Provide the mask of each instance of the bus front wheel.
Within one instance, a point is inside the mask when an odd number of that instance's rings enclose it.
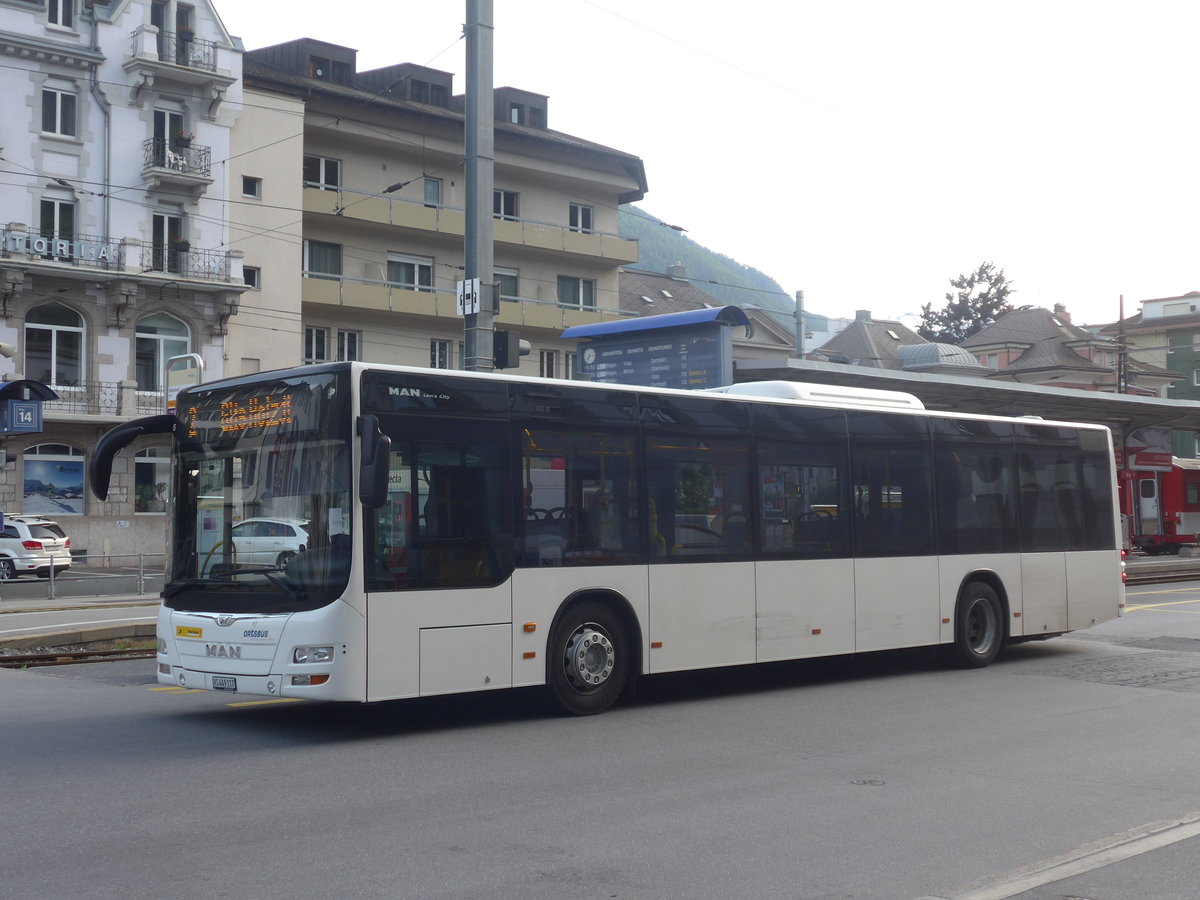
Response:
[[[965,588],[957,606],[955,628],[955,641],[951,648],[952,659],[958,665],[965,668],[980,668],[988,665],[996,659],[1002,649],[1005,635],[1002,605],[994,589],[983,582],[973,582]]]
[[[564,613],[551,634],[548,648],[549,660],[548,678],[551,697],[558,709],[572,715],[590,715],[604,711],[616,701],[628,681],[631,650],[626,628],[620,616],[605,604],[595,601],[583,601],[572,606]]]

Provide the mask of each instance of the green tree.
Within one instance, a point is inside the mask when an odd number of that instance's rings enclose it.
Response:
[[[931,302],[922,306],[921,323],[916,332],[930,341],[958,344],[1013,309],[1007,298],[1015,291],[1001,269],[997,269],[992,262],[984,262],[973,272],[962,274],[949,282],[956,291],[945,293],[946,306],[934,312]]]

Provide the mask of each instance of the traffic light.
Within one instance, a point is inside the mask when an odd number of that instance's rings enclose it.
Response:
[[[519,357],[527,355],[531,352],[531,345],[529,341],[520,339],[518,332],[512,331],[496,330],[494,334],[493,343],[494,369],[515,368],[519,365]]]

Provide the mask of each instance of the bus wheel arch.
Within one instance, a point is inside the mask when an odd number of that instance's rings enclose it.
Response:
[[[958,591],[954,617],[954,641],[947,648],[951,662],[963,668],[980,668],[989,665],[999,657],[1008,639],[1008,600],[1001,581],[993,572],[976,572],[967,577]]]
[[[604,711],[629,689],[641,667],[641,636],[636,617],[627,600],[614,591],[580,591],[565,600],[556,614],[550,630],[546,649],[547,663],[546,682],[552,703],[562,712],[573,715],[590,715]]]

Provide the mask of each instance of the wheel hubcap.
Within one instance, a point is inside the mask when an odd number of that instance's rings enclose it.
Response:
[[[973,606],[968,617],[968,643],[972,650],[978,653],[986,652],[993,643],[997,625],[993,610],[990,604],[983,600],[979,600]]]
[[[613,672],[615,661],[614,647],[608,637],[594,625],[585,625],[576,631],[568,642],[565,655],[565,666],[568,679],[576,689],[587,691],[597,689],[606,682]]]

